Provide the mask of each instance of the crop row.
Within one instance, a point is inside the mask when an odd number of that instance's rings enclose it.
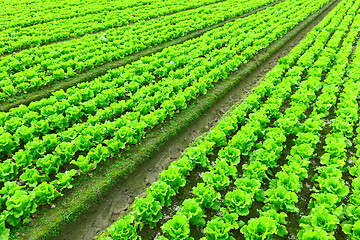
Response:
[[[351,191],[349,195],[349,200],[347,205],[345,208],[345,218],[341,219],[341,223],[342,231],[352,238],[352,239],[356,239],[360,237],[360,214],[359,216],[360,204],[359,200],[360,198],[360,175],[359,160],[360,154],[359,150],[360,146],[360,131],[358,119],[359,113],[354,111],[359,109],[359,104],[356,105],[356,101],[359,102],[359,97],[355,95],[358,94],[359,79],[358,68],[354,65],[349,72],[349,78],[351,79],[348,86],[349,95],[350,99],[346,99],[352,102],[351,103],[350,107],[354,106],[353,110],[352,108],[347,110],[352,113],[346,115],[339,112],[339,116],[342,121],[338,122],[344,122],[343,126],[348,127],[344,135],[348,138],[353,138],[353,147],[355,156],[351,156],[352,166],[348,166],[348,173],[352,176],[351,187]],[[351,134],[349,125],[354,125],[354,121],[357,121],[355,135]],[[360,57],[360,52],[359,50],[352,61],[359,61]],[[349,98],[344,93],[343,98]],[[356,90],[354,93],[352,88]],[[343,113],[347,113],[344,110]],[[349,143],[348,141],[345,142]]]
[[[43,1],[33,2],[29,4],[22,0],[22,4],[16,4],[18,5],[11,4],[15,1],[8,1],[2,4],[2,10],[0,14],[2,21],[0,24],[0,30],[3,30],[16,27],[25,27],[37,24],[40,24],[65,19],[69,19],[84,16],[88,14],[94,14],[106,11],[120,10],[140,6],[147,5],[158,2],[158,0],[131,0],[127,1],[107,0],[99,2],[94,0],[81,1],[77,0],[73,1],[66,0],[64,1]]]
[[[317,75],[311,74],[306,81],[302,82],[297,92],[291,96],[292,100],[290,108],[285,111],[287,115],[275,121],[275,127],[266,130],[266,134],[261,148],[256,145],[257,150],[252,151],[249,160],[250,164],[242,166],[245,177],[238,179],[234,171],[225,171],[223,166],[219,172],[216,164],[210,171],[203,174],[203,180],[217,191],[229,186],[229,181],[226,177],[230,175],[236,179],[235,184],[237,189],[226,193],[223,203],[230,213],[235,213],[240,216],[248,215],[252,200],[257,193],[257,200],[265,203],[263,210],[257,218],[250,219],[248,224],[243,227],[241,231],[246,239],[267,239],[275,235],[285,236],[287,232],[282,224],[286,224],[285,217],[285,212],[297,212],[295,205],[297,201],[297,194],[301,188],[298,172],[303,173],[303,181],[309,162],[305,159],[312,156],[311,148],[305,142],[315,146],[319,137],[311,139],[311,135],[299,135],[298,130],[313,128],[318,129],[323,123],[318,116],[312,116],[302,125],[299,121],[305,109],[309,108],[315,95],[322,87],[319,81],[323,69],[328,70],[331,57],[329,53],[333,52],[330,47],[334,46],[336,51],[342,36],[337,36],[336,32],[326,50],[314,64],[314,68],[309,69],[310,74],[317,71]],[[295,139],[296,145],[290,149],[289,165],[284,165],[281,172],[276,173],[275,179],[270,181],[269,188],[265,193],[259,194],[260,182],[266,181],[269,169],[275,168],[284,148],[286,136],[297,133],[300,139]],[[236,218],[226,225],[226,219],[215,216],[206,226],[204,230],[207,239],[216,239],[223,238],[228,239],[228,232],[232,229],[238,229]],[[333,86],[331,81],[325,81],[328,85],[324,88],[315,105],[323,107],[314,107],[314,112],[328,112],[332,105],[328,104],[324,106],[323,100]],[[331,79],[345,71],[343,64],[347,59],[347,55],[341,52],[338,59],[338,65],[328,78]],[[170,220],[161,227],[170,239],[175,239],[174,233],[178,233],[174,228],[180,225],[174,225],[176,214],[173,220]],[[353,34],[349,37],[350,45],[345,47],[345,52],[350,53],[358,28],[354,27]],[[230,152],[232,157],[237,150],[232,148],[232,151],[226,150],[224,155],[221,149],[218,155],[222,158]],[[227,147],[238,147],[230,141]],[[280,210],[286,211],[278,215],[274,212]],[[252,141],[252,135],[248,133],[241,138],[249,136]],[[325,221],[313,221],[321,224]],[[167,231],[172,224],[172,231]],[[253,163],[255,167],[248,170]],[[345,28],[349,24],[344,21]],[[228,159],[233,164],[234,159]],[[359,6],[355,6],[354,13]],[[324,55],[328,60],[324,62]],[[267,122],[262,120],[261,125]],[[194,188],[193,194],[197,196]],[[181,231],[183,235],[187,231]],[[185,238],[189,236],[179,235]],[[308,235],[303,239],[309,239]],[[353,16],[349,15],[350,21]],[[202,202],[196,198],[197,202]],[[260,197],[264,194],[265,198]],[[238,164],[239,160],[234,162]],[[257,169],[254,173],[253,169]]]
[[[153,56],[140,59],[140,61],[116,70],[92,82],[80,84],[81,87],[55,93],[54,97],[30,104],[29,107],[22,106],[2,115],[1,153],[4,159],[1,164],[0,177],[4,185],[1,191],[3,207],[16,200],[22,207],[20,212],[15,215],[9,214],[9,209],[2,212],[3,217],[9,225],[15,225],[35,211],[38,205],[49,203],[59,196],[64,188],[71,187],[71,182],[79,169],[83,173],[89,172],[110,156],[114,156],[129,144],[134,144],[141,140],[146,131],[174,114],[178,110],[185,108],[193,98],[206,93],[209,88],[218,81],[226,79],[229,74],[245,63],[260,50],[266,47],[323,5],[326,1],[314,3],[310,1],[286,1],[247,18],[238,20],[206,34],[202,37],[167,49]],[[83,109],[83,100],[89,101],[95,99],[93,107]],[[250,36],[247,32],[239,33],[239,26],[254,33]],[[65,114],[53,112],[66,108],[72,109]],[[89,116],[81,116],[84,110],[89,112]],[[100,97],[95,91],[108,94]],[[29,120],[30,127],[26,127],[25,120]],[[41,120],[36,120],[39,115],[36,111],[41,113]]]
[[[115,60],[121,59],[129,55],[170,40],[175,39],[188,33],[239,15],[257,8],[274,0],[257,0],[246,4],[242,1],[229,0],[223,3],[202,7],[192,10],[182,12],[160,18],[147,21],[142,21],[115,29],[110,29],[106,32],[106,36],[102,33],[85,36],[79,39],[74,39],[70,41],[43,46],[39,48],[31,48],[12,55],[4,56],[0,61],[0,85],[2,92],[0,92],[0,101],[4,101],[9,97],[36,90],[46,85],[65,80],[87,70]]]
[[[18,50],[53,42],[75,37],[83,36],[90,33],[101,31],[111,28],[124,26],[132,23],[186,10],[198,7],[212,3],[218,2],[220,0],[210,0],[182,2],[171,0],[168,1],[152,3],[144,6],[143,5],[119,10],[100,12],[95,14],[88,14],[84,16],[70,19],[59,20],[27,27],[17,27],[4,30],[0,32],[0,55],[4,53],[11,53]]]
[[[315,186],[312,190],[312,199],[308,206],[310,213],[306,216],[302,217],[300,224],[301,230],[299,236],[303,239],[310,239],[310,236],[318,236],[319,239],[335,239],[334,234],[339,225],[340,221],[344,219],[346,205],[344,200],[349,193],[349,187],[344,183],[343,174],[347,167],[347,148],[350,148],[352,144],[350,140],[354,134],[354,126],[358,121],[358,105],[357,100],[360,96],[360,89],[357,83],[358,76],[352,71],[357,65],[360,60],[359,57],[360,49],[357,48],[353,57],[351,64],[346,63],[351,59],[349,57],[353,50],[353,46],[358,36],[360,19],[357,15],[354,21],[355,27],[348,33],[348,41],[344,41],[341,49],[337,54],[336,61],[339,67],[331,72],[327,81],[329,85],[322,99],[322,106],[317,106],[321,111],[326,105],[325,112],[320,116],[328,118],[329,109],[336,105],[334,118],[330,120],[330,124],[331,130],[327,133],[323,149],[325,153],[318,157],[320,165],[316,170],[317,174],[311,179],[315,182]],[[344,233],[351,235],[351,239],[355,239],[360,236],[356,231],[352,234],[352,226],[345,229]],[[339,96],[339,102],[336,101]],[[348,76],[345,75],[349,72]]]
[[[356,40],[360,19],[354,16],[360,6],[360,1],[342,1],[288,56],[280,60],[278,64],[246,100],[226,118],[219,123],[197,147],[188,148],[180,159],[171,164],[170,168],[160,174],[159,179],[147,191],[146,197],[136,199],[132,207],[134,212],[118,221],[109,228],[103,239],[137,239],[144,226],[156,227],[162,216],[162,208],[171,204],[171,197],[179,192],[186,184],[186,178],[197,165],[208,170],[202,176],[202,182],[192,189],[191,198],[185,200],[172,218],[161,225],[163,235],[157,239],[191,239],[191,226],[203,226],[204,239],[233,239],[234,230],[239,229],[246,239],[272,239],[273,235],[283,236],[287,234],[286,225],[286,213],[299,211],[295,206],[301,187],[301,181],[308,177],[308,162],[313,156],[316,145],[319,141],[319,132],[324,125],[323,118],[329,115],[329,110],[336,101],[337,97],[332,95],[335,91],[337,84],[341,87],[342,77],[346,72],[348,58],[351,53]],[[339,110],[340,119],[347,115],[356,104],[357,95],[347,96],[358,88],[352,89],[353,83],[344,88],[343,100],[351,100],[352,105],[340,102],[337,106],[346,108]],[[283,165],[278,173],[274,174],[274,169],[278,168],[279,159],[287,146],[283,144],[295,134],[295,146],[291,147],[287,165]],[[239,216],[247,216],[254,200],[264,203],[258,217],[253,218],[246,223],[239,220]],[[303,239],[323,239],[319,233],[300,232],[299,237]],[[217,158],[212,165],[208,158],[215,149],[224,146],[219,152]],[[270,182],[268,191],[260,190],[271,175],[276,175]],[[205,223],[205,219],[211,216],[210,208],[221,212]],[[290,106],[283,115],[279,110],[285,102]],[[240,129],[227,144],[227,139],[239,128]],[[248,108],[255,111],[246,118]],[[243,177],[239,177],[238,169],[241,168]],[[357,106],[351,116],[357,115]],[[325,221],[318,221],[324,228]],[[351,25],[351,30],[348,34],[346,29]],[[312,108],[312,113],[305,113]],[[322,81],[323,74],[327,77]],[[266,102],[262,104],[265,95]],[[284,100],[291,98],[290,102]],[[348,131],[353,132],[349,126]],[[339,46],[341,50],[337,53]]]
[[[0,150],[2,154],[10,155],[20,148],[21,143],[26,144],[35,137],[42,137],[50,133],[63,131],[75,124],[85,121],[95,124],[101,121],[110,120],[121,113],[125,113],[133,109],[145,114],[152,106],[156,106],[156,101],[162,93],[157,91],[163,86],[172,86],[181,87],[180,78],[192,76],[191,70],[197,69],[201,72],[210,68],[214,65],[222,64],[221,60],[214,61],[211,57],[219,57],[219,50],[227,52],[228,48],[234,47],[241,40],[243,51],[260,36],[256,35],[244,42],[248,33],[251,29],[256,33],[264,33],[262,28],[257,27],[256,15],[238,21],[234,24],[229,24],[224,28],[211,31],[199,39],[195,39],[178,46],[171,47],[151,57],[146,57],[130,65],[111,71],[106,75],[88,83],[82,83],[66,92],[62,91],[55,92],[53,97],[30,103],[29,107],[23,106],[11,109],[9,113],[1,113],[1,126],[3,126],[2,142],[9,143]],[[205,64],[209,60],[214,62],[205,69],[199,64]],[[265,13],[268,19],[277,8]],[[224,73],[215,71],[213,75],[219,77]],[[241,24],[247,24],[241,29],[237,28]],[[30,136],[21,138],[18,134]],[[267,24],[263,20],[259,23]],[[116,99],[118,103],[111,103]],[[197,79],[201,76],[193,76]],[[207,54],[207,59],[203,58]]]
[[[341,225],[342,231],[350,236],[354,239],[359,238],[360,228],[360,214],[359,216],[360,204],[359,200],[360,198],[360,177],[359,167],[360,147],[360,139],[359,109],[359,101],[360,97],[355,94],[359,94],[359,69],[355,63],[360,61],[360,51],[356,51],[353,60],[354,64],[352,64],[348,73],[348,77],[350,78],[347,90],[348,90],[347,94],[343,94],[342,96],[346,102],[349,102],[349,107],[344,104],[342,105],[348,109],[341,111],[336,111],[339,119],[334,125],[334,131],[339,132],[343,132],[343,136],[350,140],[352,144],[351,148],[353,152],[350,151],[350,160],[344,164],[347,167],[348,173],[351,177],[350,191],[348,204],[345,208],[345,218],[341,219]],[[351,131],[351,125],[356,129],[355,134]],[[350,146],[349,141],[346,141],[348,147]]]
[[[312,112],[301,126],[297,127],[300,131],[296,131],[295,146],[291,148],[288,158],[288,164],[282,167],[282,171],[277,173],[274,180],[270,183],[270,187],[266,194],[270,194],[264,209],[272,208],[279,211],[299,213],[299,209],[295,206],[298,202],[298,196],[301,192],[302,188],[302,183],[308,176],[308,171],[310,162],[316,155],[317,146],[320,141],[320,133],[326,124],[325,117],[329,116],[330,111],[337,102],[337,98],[336,94],[343,82],[343,78],[347,70],[347,63],[357,37],[359,29],[359,18],[354,16],[357,11],[358,6],[349,11],[347,16],[343,21],[329,42],[323,54],[314,64],[314,68],[309,71],[309,78],[314,79],[322,79],[321,72],[328,73],[322,85],[314,84],[315,88],[321,87],[321,93],[317,98],[316,103],[312,104]],[[315,237],[318,239],[330,239],[329,236],[324,235],[321,228],[325,229],[323,222],[307,218],[308,226],[302,225],[303,220],[299,221],[306,231],[301,231],[297,238],[301,239],[312,239]],[[316,178],[323,185],[329,186],[331,181],[326,173],[320,168],[318,169],[319,175],[323,178]],[[338,192],[337,195],[324,195],[321,193],[312,195],[316,199],[322,199],[329,198],[341,200],[345,197]],[[326,211],[314,211],[326,221]],[[347,31],[349,23],[354,19],[354,21],[351,25],[351,30],[344,40],[343,38]],[[315,201],[309,204],[320,208],[320,204]],[[287,183],[285,187],[279,186],[279,181]],[[341,48],[338,52],[339,44],[343,40]],[[304,102],[310,102],[310,99],[305,98]],[[301,212],[305,211],[302,208]]]

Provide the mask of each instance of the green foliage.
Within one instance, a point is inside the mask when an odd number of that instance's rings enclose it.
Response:
[[[180,215],[176,214],[172,219],[167,222],[162,226],[162,230],[165,232],[169,239],[178,240],[193,240],[193,238],[189,237],[190,231],[189,220],[184,215]]]
[[[160,202],[161,206],[169,206],[171,203],[171,198],[174,194],[175,196],[175,192],[169,185],[162,181],[158,181],[153,184],[146,190],[147,194],[152,195],[156,201]]]
[[[67,188],[69,189],[73,187],[71,184],[71,183],[76,174],[77,176],[77,172],[74,168],[63,173],[59,173],[55,176],[58,178],[54,181],[54,184],[56,188],[61,190]]]
[[[215,210],[219,210],[220,208],[220,204],[219,200],[221,196],[220,193],[216,192],[212,186],[207,186],[206,187],[204,183],[198,183],[196,187],[193,188],[193,192],[196,197],[197,197],[196,200],[200,205],[205,208],[211,208]]]
[[[10,231],[10,229],[6,228],[5,223],[5,221],[6,217],[4,213],[0,214],[0,240],[5,240],[9,239]]]
[[[230,212],[234,212],[238,215],[243,216],[245,216],[249,214],[249,210],[252,204],[253,200],[250,194],[240,189],[235,190],[227,193],[225,197],[224,205],[228,208]]]
[[[152,228],[154,228],[156,224],[162,217],[162,213],[160,212],[161,208],[161,203],[155,199],[153,195],[148,195],[147,197],[143,198],[136,198],[132,206],[135,219],[135,220],[144,222],[144,223],[149,225]]]
[[[301,240],[335,240],[335,237],[330,235],[325,231],[322,229],[318,227],[315,228],[310,230],[300,231],[298,235],[298,238]]]
[[[53,200],[59,196],[62,196],[62,194],[57,191],[55,187],[51,184],[49,184],[46,182],[42,182],[41,184],[35,187],[33,191],[35,200],[38,205],[45,204],[45,203],[50,204]]]
[[[335,216],[330,213],[325,207],[321,206],[316,206],[316,207],[312,209],[309,216],[305,216],[301,218],[300,223],[300,227],[304,229],[305,230],[311,230],[315,228],[320,228],[328,232],[330,232],[334,231],[339,223],[339,219]]]
[[[240,162],[240,151],[239,149],[228,146],[223,149],[219,151],[219,158],[225,160],[233,165],[237,166]]]
[[[37,205],[34,200],[33,197],[23,190],[18,190],[11,197],[10,196],[6,202],[7,211],[3,212],[3,213],[6,217],[6,222],[10,224],[11,226],[15,226],[19,224],[22,219],[30,217],[30,214],[35,212],[36,210]]]
[[[161,180],[168,184],[175,192],[178,192],[179,188],[185,186],[186,182],[184,175],[182,175],[180,167],[174,166],[160,173],[159,178]]]
[[[134,220],[132,215],[128,215],[123,218],[120,219],[111,225],[108,231],[112,239],[119,240],[125,240],[132,239],[136,240],[141,238],[137,236],[136,229],[137,229],[134,225]]]
[[[198,202],[194,199],[186,199],[182,204],[182,205],[178,211],[178,214],[186,216],[190,223],[191,224],[195,226],[201,227],[205,225],[205,221],[204,218],[205,216],[201,207]]]
[[[296,193],[293,192],[288,190],[282,186],[280,186],[276,188],[272,188],[266,191],[267,198],[265,202],[270,203],[271,205],[276,211],[281,210],[285,210],[289,212],[297,212],[300,210],[294,205],[298,202],[298,198],[296,194]]]
[[[11,159],[8,159],[0,163],[0,181],[2,182],[6,182],[6,181],[14,178],[18,172],[18,168],[17,167]]]
[[[199,165],[203,167],[208,167],[210,162],[209,161],[206,155],[206,149],[202,147],[190,147],[186,149],[184,156],[188,158],[194,163]]]
[[[226,175],[222,174],[217,174],[211,171],[209,172],[205,172],[203,176],[203,178],[204,182],[213,187],[214,187],[215,190],[221,190],[225,188],[230,185],[230,180]]]
[[[230,230],[234,229],[233,226],[223,219],[217,216],[216,215],[213,219],[208,222],[204,230],[204,232],[206,235],[206,239],[209,240],[234,240],[234,238],[230,236],[229,231],[230,233]]]

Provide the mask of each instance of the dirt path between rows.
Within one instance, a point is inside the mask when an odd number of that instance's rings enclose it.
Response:
[[[159,173],[168,167],[171,162],[179,157],[186,147],[199,136],[207,131],[218,122],[218,121],[231,106],[238,103],[251,92],[251,91],[267,73],[271,69],[275,66],[279,58],[287,55],[293,47],[297,45],[315,25],[316,25],[340,2],[339,0],[324,7],[322,13],[312,20],[306,27],[302,26],[298,26],[291,31],[301,31],[286,43],[274,54],[244,78],[221,99],[204,112],[202,116],[193,122],[183,131],[174,137],[164,145],[153,155],[111,191],[104,195],[102,199],[87,212],[76,221],[68,225],[54,240],[83,239],[92,239],[109,226],[115,220],[128,212],[135,197],[144,193],[145,189],[156,180]],[[258,61],[262,57],[268,53],[264,51],[254,58],[250,63]],[[240,71],[233,74],[230,78],[236,78],[240,74],[244,74]]]

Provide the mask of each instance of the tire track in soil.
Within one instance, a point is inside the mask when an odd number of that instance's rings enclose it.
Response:
[[[157,180],[158,174],[169,166],[171,162],[177,159],[189,144],[199,136],[207,132],[211,127],[215,126],[222,116],[234,105],[239,104],[277,63],[278,59],[285,56],[305,37],[307,33],[323,19],[341,0],[337,0],[325,5],[320,12],[313,14],[311,21],[301,23],[288,33],[285,37],[289,36],[290,39],[265,61],[249,74],[246,74],[246,66],[254,64],[268,54],[268,50],[272,45],[258,54],[241,70],[231,74],[229,78],[237,78],[243,74],[241,81],[219,100],[203,113],[201,117],[189,124],[189,126],[180,133],[173,137],[155,153],[132,173],[117,186],[110,191],[104,194],[99,202],[94,205],[74,222],[68,224],[60,234],[52,239],[57,240],[80,239],[92,239],[109,226],[117,219],[130,212],[130,207],[136,196],[143,195],[147,187]],[[296,34],[292,39],[291,34]]]

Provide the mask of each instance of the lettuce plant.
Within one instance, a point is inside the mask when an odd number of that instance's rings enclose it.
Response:
[[[192,169],[194,169],[195,165],[195,163],[193,161],[186,157],[182,157],[182,158],[176,161],[172,162],[169,168],[173,166],[177,168],[178,168],[182,175],[187,176]]]
[[[342,230],[345,234],[350,235],[351,235],[353,226],[354,226],[354,223],[360,222],[360,206],[358,205],[348,204],[345,209],[346,213],[347,220],[342,222],[341,224]]]
[[[54,184],[57,189],[61,189],[67,188],[69,189],[73,187],[71,184],[71,183],[73,180],[73,179],[77,173],[78,172],[74,169],[70,169],[72,170],[67,170],[67,171],[63,173],[59,173],[55,176],[58,178],[54,181]]]
[[[185,186],[186,182],[185,176],[181,173],[181,171],[179,167],[174,166],[160,173],[159,178],[161,180],[168,184],[169,186],[176,191],[177,193],[179,188]]]
[[[221,205],[219,201],[219,200],[221,196],[219,192],[216,192],[212,186],[207,186],[206,187],[204,183],[198,183],[196,187],[193,188],[193,192],[196,197],[197,197],[196,200],[202,207],[207,208],[211,208],[217,210],[219,210]]]
[[[22,219],[30,217],[30,214],[35,212],[37,206],[32,196],[27,193],[28,192],[21,190],[17,190],[6,202],[6,204],[7,210],[4,212],[6,217],[6,222],[10,224],[11,226],[15,226],[19,224],[20,223]]]
[[[74,143],[68,142],[61,142],[55,149],[55,153],[54,155],[58,156],[61,160],[62,162],[66,162],[72,158],[75,154],[76,150]]]
[[[190,228],[189,221],[186,216],[178,214],[176,214],[172,219],[168,221],[161,227],[163,231],[170,239],[177,240],[193,240],[193,238],[189,237],[190,232]]]
[[[339,223],[339,219],[335,216],[330,213],[325,207],[321,206],[316,206],[316,207],[312,209],[309,216],[303,216],[300,221],[300,227],[305,230],[311,230],[318,227],[328,232],[330,232],[334,231]]]
[[[252,161],[247,165],[243,165],[242,168],[243,168],[245,177],[249,178],[250,179],[269,179],[268,174],[267,176],[268,167],[264,164],[258,161]]]
[[[215,146],[219,147],[228,145],[227,144],[227,138],[225,133],[224,132],[217,129],[211,131],[207,137],[207,140],[215,143]]]
[[[317,227],[310,230],[304,230],[306,231],[301,230],[298,235],[299,240],[335,240],[335,237],[330,235],[325,231],[322,229],[318,227]]]
[[[202,209],[198,202],[194,199],[186,199],[182,204],[182,205],[178,211],[178,214],[186,216],[189,220],[190,224],[196,226],[201,227],[205,225],[204,214]]]
[[[6,217],[4,213],[0,214],[0,240],[5,240],[9,239],[10,231],[10,229],[6,228],[5,223],[5,221]]]
[[[199,147],[189,147],[191,148],[187,148],[184,154],[184,156],[188,158],[194,163],[198,164],[203,167],[208,167],[210,162],[209,161],[206,155],[206,149]]]
[[[220,150],[218,155],[219,157],[219,159],[223,159],[232,164],[233,165],[237,166],[240,162],[240,150],[236,148],[228,146]]]
[[[301,179],[304,179],[308,177],[308,172],[307,168],[305,168],[300,165],[296,163],[291,162],[288,164],[283,165],[283,170],[287,173],[292,173],[298,176],[300,180]]]
[[[287,189],[282,186],[278,186],[277,188],[270,188],[270,189],[266,191],[267,198],[265,201],[266,203],[270,203],[271,207],[273,207],[276,211],[281,210],[285,210],[289,212],[298,212],[299,209],[294,205],[298,202],[298,198],[295,192],[287,190]],[[269,205],[264,205],[267,206]]]
[[[334,211],[335,207],[336,209],[336,204],[339,200],[339,198],[337,195],[330,193],[316,193],[311,195],[312,198],[309,203],[309,208],[311,209],[315,207],[316,205],[323,206],[329,210]]]
[[[6,182],[5,182],[3,187],[1,188],[0,192],[1,196],[0,201],[0,205],[4,204],[8,198],[13,196],[15,193],[16,192],[25,188],[25,186],[19,186],[16,181],[8,181]]]
[[[36,203],[39,205],[47,203],[48,204],[50,204],[56,197],[61,196],[62,196],[62,194],[56,190],[56,189],[53,185],[46,182],[44,182],[39,185],[35,187],[33,191]]]
[[[238,128],[238,121],[237,117],[236,117],[232,115],[227,117],[220,122],[218,124],[218,128],[222,131],[228,136],[233,132],[237,130]]]
[[[314,176],[313,180],[318,182],[329,178],[333,177],[341,179],[342,178],[342,174],[341,170],[336,167],[336,165],[330,165],[326,166],[322,166],[317,168],[317,170],[318,174]]]
[[[208,222],[204,230],[204,232],[206,235],[206,240],[234,240],[236,239],[231,236],[230,237],[230,232],[233,228],[233,226],[225,221],[221,217],[215,216],[213,219]]]
[[[351,239],[355,240],[359,240],[360,238],[360,221],[358,221],[355,223],[354,224],[352,228]]]
[[[352,184],[352,189],[353,193],[357,194],[360,193],[360,178],[356,178],[352,181],[351,186]]]
[[[96,164],[92,162],[91,161],[90,157],[86,156],[80,155],[77,160],[72,160],[70,163],[75,165],[78,166],[79,170],[83,173],[87,173],[91,171],[96,168]]]
[[[123,240],[133,239],[136,240],[141,238],[137,235],[136,229],[137,229],[136,225],[134,225],[134,219],[132,215],[128,215],[123,218],[119,219],[119,220],[112,224],[108,230],[109,233],[112,238],[110,239]]]
[[[59,171],[59,167],[63,164],[58,156],[51,154],[47,154],[46,156],[37,160],[36,165],[42,169],[45,173],[47,175],[54,173],[56,173]]]
[[[249,221],[247,225],[243,226],[240,231],[246,239],[274,239],[273,236],[276,235],[282,237],[288,234],[286,228],[283,224],[288,223],[285,221],[286,215],[285,213],[278,213],[274,210],[270,210],[265,212],[260,212],[260,218],[254,218]]]
[[[333,165],[340,169],[344,167],[345,163],[344,158],[344,156],[336,157],[338,156],[331,157],[330,153],[324,153],[323,156],[321,156],[320,160],[321,164],[326,165]]]
[[[257,139],[257,137],[254,133],[254,130],[252,126],[244,126],[239,133],[240,134],[236,134],[231,141],[232,143],[232,147],[233,147],[240,150],[241,151],[241,155],[246,156],[248,155],[252,148],[254,143]]]
[[[17,174],[18,173],[18,169],[16,165],[12,160],[13,159],[8,159],[0,163],[0,180],[1,182],[5,182],[9,180],[14,178]]]
[[[313,149],[312,144],[307,143],[303,143],[299,145],[296,145],[291,149],[290,154],[293,156],[299,155],[300,158],[304,159],[308,159],[312,157],[313,157],[314,153],[314,147]]]
[[[346,154],[347,140],[341,133],[335,133],[337,134],[328,135],[325,141],[326,143],[325,150],[330,156],[328,157],[333,158],[346,158]]]
[[[250,220],[247,225],[241,228],[240,232],[244,235],[245,239],[267,239],[273,239],[273,234],[274,236],[277,232],[277,226],[276,221],[275,221],[269,217],[258,217],[260,218],[250,219]]]
[[[161,206],[160,202],[155,199],[153,195],[149,195],[144,198],[136,198],[132,206],[135,219],[135,220],[143,222],[145,224],[149,224],[150,228],[154,228],[156,224],[162,217],[162,213],[160,212],[161,208]]]
[[[28,167],[32,163],[33,159],[32,155],[27,154],[24,150],[19,150],[19,151],[15,153],[13,157],[17,166],[24,168]]]
[[[88,154],[88,155],[92,162],[93,162],[96,164],[106,161],[109,156],[110,156],[110,152],[109,152],[108,148],[100,144],[98,144],[95,148],[91,148]]]
[[[357,158],[351,158],[354,162],[355,164],[351,167],[347,169],[349,169],[349,173],[353,176],[355,177],[360,176],[360,160]],[[359,145],[360,147],[360,144]]]
[[[253,196],[257,201],[262,202],[265,200],[265,192],[261,187],[261,182],[257,179],[251,179],[247,177],[241,177],[243,178],[239,178],[235,181],[235,185],[236,185],[238,189],[241,189],[246,192]]]
[[[221,190],[225,188],[230,185],[230,180],[226,175],[222,174],[217,174],[212,171],[209,172],[205,172],[203,176],[203,181],[209,185],[213,186],[215,190]]]
[[[237,172],[237,168],[233,165],[229,163],[225,160],[217,160],[215,165],[211,171],[217,174],[228,176],[230,176],[234,179],[236,179],[238,175]]]
[[[322,190],[320,191],[324,191],[335,194],[336,195],[340,198],[342,199],[343,198],[349,194],[349,187],[345,185],[343,180],[335,177],[330,177],[332,178],[322,179],[318,179],[320,189]]]
[[[252,196],[248,193],[240,189],[235,190],[227,193],[225,197],[224,205],[228,208],[230,212],[234,212],[241,216],[245,216],[249,214],[249,210],[251,207],[253,201]]]
[[[155,200],[160,202],[161,206],[169,206],[171,203],[171,198],[174,194],[175,196],[175,191],[167,184],[164,182],[160,180],[151,185],[146,191],[147,193],[152,195],[155,199]]]
[[[276,174],[276,178],[270,182],[270,188],[282,187],[289,191],[297,192],[300,191],[301,187],[300,181],[298,176],[293,173],[288,173],[284,171],[281,171]]]
[[[76,149],[80,151],[88,151],[92,146],[93,148],[94,144],[91,140],[91,136],[87,135],[81,135],[74,139],[75,143]]]
[[[33,134],[35,129],[32,127],[23,126],[19,127],[14,135],[14,139],[18,144],[21,143],[26,143],[32,140],[33,138]]]
[[[35,187],[42,178],[42,176],[41,176],[36,168],[27,168],[21,176],[20,174],[20,180],[24,182],[26,182],[27,185],[31,187]]]

